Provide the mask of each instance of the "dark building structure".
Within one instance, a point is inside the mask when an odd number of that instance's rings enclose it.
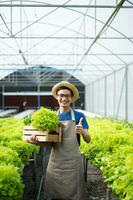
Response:
[[[37,108],[41,106],[44,106],[52,109],[56,109],[58,105],[56,100],[55,100],[51,94],[51,89],[53,85],[59,82],[64,80],[68,80],[72,83],[79,89],[80,97],[74,106],[76,107],[74,108],[84,108],[84,85],[78,80],[77,79],[66,72],[62,70],[58,70],[53,68],[44,67],[40,66],[41,67],[32,67],[15,71],[7,76],[0,80],[0,106],[2,109],[13,108],[17,108],[18,112],[26,109],[30,109]]]

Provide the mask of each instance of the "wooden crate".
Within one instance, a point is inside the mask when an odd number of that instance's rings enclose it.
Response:
[[[39,131],[31,126],[24,126],[23,131],[23,140],[27,140],[32,134],[36,135],[38,141],[41,142],[61,142],[61,128],[60,126],[57,128],[58,129],[52,132],[46,131]]]

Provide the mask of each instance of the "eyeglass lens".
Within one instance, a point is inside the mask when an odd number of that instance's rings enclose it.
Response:
[[[57,95],[61,98],[65,97],[66,98],[70,98],[71,96],[71,94],[59,94]]]

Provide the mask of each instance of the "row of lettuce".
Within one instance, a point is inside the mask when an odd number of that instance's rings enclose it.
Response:
[[[14,118],[6,118],[4,119],[0,118],[0,200],[21,200],[23,195],[24,189],[24,185],[22,179],[22,175],[24,166],[29,163],[29,159],[32,155],[35,151],[35,153],[39,151],[39,149],[37,146],[27,143],[22,140],[22,133],[24,124],[24,120],[17,120]]]
[[[95,165],[101,169],[106,182],[107,182],[108,187],[112,188],[113,192],[118,196],[120,200],[133,200],[133,136],[133,124],[125,121],[118,121],[113,119],[97,118],[93,118],[88,120],[89,121],[91,138],[92,138],[91,142],[88,144],[82,141],[81,146],[81,150],[92,162]],[[33,153],[36,153],[40,150],[37,146],[29,144],[23,141],[22,140],[22,133],[24,124],[24,120],[17,120],[13,118],[8,118],[4,119],[0,119],[0,200],[21,200],[24,190],[24,185],[22,179],[23,168],[29,161],[29,159]]]
[[[81,147],[81,151],[85,153],[85,154],[91,161],[94,165],[101,169],[103,176],[104,177],[108,187],[111,188],[114,193],[120,200],[133,200],[133,123],[130,123],[126,121],[118,121],[114,119],[96,118],[92,118],[94,119],[89,119],[91,137],[92,139],[90,143],[88,144],[82,141]]]

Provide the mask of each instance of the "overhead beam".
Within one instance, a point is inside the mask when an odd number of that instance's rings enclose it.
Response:
[[[67,64],[69,63],[65,64],[67,63],[62,64],[64,63],[60,64],[62,63],[55,63],[57,64],[53,63],[47,63],[49,64],[45,64],[45,67],[50,67],[48,66],[52,67],[56,67],[54,68],[59,67],[63,67],[61,66],[65,67],[67,66],[72,67],[76,66],[72,63]],[[4,70],[5,65],[6,67],[9,66],[20,66],[20,67],[25,65],[23,63],[19,64],[21,63],[17,64],[16,63],[8,64],[4,64],[0,63],[0,66],[2,66]],[[102,63],[97,64],[99,63],[95,64],[89,64],[85,63],[87,64],[80,64],[81,68],[83,65],[83,67],[88,66],[106,66],[106,64],[100,64]],[[39,65],[44,66],[44,64],[45,63],[33,63],[35,64],[31,63],[32,64],[28,63],[29,64],[24,66],[31,66],[31,64],[34,68],[34,66],[38,66]],[[115,63],[108,63],[108,66],[124,66],[124,65],[122,62],[121,64]],[[72,70],[74,69],[69,68]],[[1,67],[0,70],[2,70]]]
[[[54,8],[52,7],[68,8],[70,7],[71,8],[106,8],[104,9],[109,8],[115,8],[119,6],[115,5],[71,5],[65,4],[67,5],[57,4],[2,4],[1,2],[0,7],[50,7]],[[124,8],[126,9],[133,8],[133,6],[120,6],[118,7]]]
[[[81,56],[84,54],[78,53],[26,53],[23,55],[28,56],[59,56],[57,57],[64,56]],[[133,53],[112,53],[114,54],[110,53],[90,53],[85,56],[117,56],[115,55],[122,56],[133,56]],[[6,56],[4,57],[9,56],[17,56],[20,54],[16,53],[6,53],[8,54],[4,53],[0,53],[0,56]]]
[[[71,39],[69,40],[74,39],[86,39],[84,40],[91,39],[95,39],[95,37],[73,37],[59,36],[61,37],[54,36],[50,37],[52,36],[25,36],[19,37],[21,36],[15,36],[15,38],[16,39]],[[119,40],[131,39],[132,41],[133,37],[125,37],[127,38],[121,37],[116,37],[118,36],[114,37],[110,37],[106,36],[108,37],[100,37],[99,40],[104,40],[109,39],[114,40],[114,39],[116,40],[121,39]],[[0,36],[0,39],[10,39],[14,38],[14,37],[10,36]]]

